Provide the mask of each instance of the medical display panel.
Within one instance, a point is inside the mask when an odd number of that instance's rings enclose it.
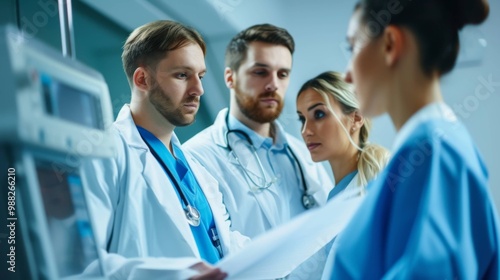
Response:
[[[0,97],[0,143],[24,144],[51,149],[80,156],[105,157],[112,156],[114,151],[111,138],[108,130],[113,120],[112,108],[107,84],[100,73],[70,58],[64,57],[56,51],[33,38],[27,38],[11,26],[0,28],[0,82],[3,88]]]
[[[16,171],[16,220],[19,236],[16,236],[16,255],[25,257],[16,260],[16,267],[30,272],[30,279],[95,279],[101,280],[105,279],[101,253],[98,248],[91,212],[87,204],[85,172],[81,165],[75,166],[67,161],[63,153],[49,153],[43,149],[24,149],[14,151],[10,164]]]
[[[39,161],[36,164],[36,169],[39,188],[43,204],[44,212],[48,230],[49,240],[52,250],[52,257],[55,261],[59,278],[82,274],[86,268],[98,259],[97,249],[83,191],[82,179],[79,173],[75,170],[62,172],[51,167],[50,164]]]

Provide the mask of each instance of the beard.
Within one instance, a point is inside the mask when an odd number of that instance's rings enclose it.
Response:
[[[160,87],[156,80],[153,80],[153,84],[150,93],[149,97],[149,101],[162,116],[170,123],[175,126],[186,126],[192,124],[195,120],[195,114],[187,114],[183,113],[183,104],[186,103],[196,102],[199,103],[199,96],[188,96],[180,102],[179,106],[175,108],[175,104],[169,96],[169,94],[162,89]]]
[[[281,113],[284,107],[284,103],[281,97],[275,92],[269,92],[261,93],[256,97],[245,95],[236,85],[235,92],[236,102],[241,112],[248,118],[258,123],[268,123],[273,121],[277,119]],[[272,98],[278,101],[276,106],[270,105],[262,105],[260,101],[261,98]]]

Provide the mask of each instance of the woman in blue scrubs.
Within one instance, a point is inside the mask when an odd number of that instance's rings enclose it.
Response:
[[[499,279],[499,231],[497,214],[488,187],[488,173],[483,160],[466,129],[443,100],[440,88],[440,78],[454,67],[459,48],[458,31],[467,24],[479,24],[485,20],[489,12],[487,1],[471,0],[448,1],[440,0],[399,1],[365,0],[357,5],[349,25],[348,38],[353,54],[345,80],[353,84],[361,105],[361,113],[368,117],[388,113],[398,131],[392,152],[392,158],[387,167],[368,187],[368,195],[353,220],[339,236],[334,244],[335,256],[333,260],[331,279]]]

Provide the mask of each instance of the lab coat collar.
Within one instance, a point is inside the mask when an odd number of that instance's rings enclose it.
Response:
[[[453,123],[457,123],[457,117],[449,106],[442,102],[436,102],[425,106],[411,116],[403,126],[397,134],[392,148],[392,154],[395,154],[409,138],[414,130],[422,123],[433,119],[436,120],[444,120]]]
[[[129,104],[125,104],[121,109],[114,124],[115,126],[120,132],[127,141],[127,143],[130,147],[141,148],[148,151],[148,147],[140,136],[133,119],[132,116]]]
[[[190,154],[185,154],[188,163],[190,168],[199,184],[210,206],[219,237],[222,243],[224,253],[225,252],[229,252],[231,247],[230,236],[230,232],[226,230],[223,230],[225,221],[223,217],[226,215],[226,209],[224,205],[220,203],[217,194],[222,195],[218,191],[218,184],[217,180],[208,173],[204,167],[199,164]],[[220,204],[223,207],[215,207]],[[214,186],[217,191],[218,192],[214,192]]]
[[[125,104],[121,109],[114,124],[123,135],[126,140],[127,138],[127,144],[131,147],[137,148],[141,148],[146,150],[150,150],[149,149],[137,130],[136,125],[132,117],[130,106],[129,104]],[[176,146],[181,147],[180,141],[178,139],[174,131],[171,138],[171,144]]]
[[[216,129],[214,134],[213,135],[213,139],[215,143],[216,144],[224,148],[227,148],[227,145],[225,137],[226,133],[228,129],[225,122],[225,117],[228,112],[228,108],[224,108],[226,109],[223,109],[218,113],[213,125],[215,128],[219,128],[220,129]]]

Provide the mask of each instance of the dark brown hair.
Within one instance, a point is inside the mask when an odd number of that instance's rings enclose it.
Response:
[[[287,30],[270,24],[258,24],[250,27],[242,31],[232,38],[226,49],[225,58],[225,65],[235,71],[239,68],[242,62],[246,57],[248,46],[251,42],[261,42],[284,46],[293,54],[295,46],[294,40]]]
[[[146,24],[136,29],[129,35],[123,47],[122,59],[123,67],[130,85],[132,87],[132,76],[136,69],[141,66],[145,66],[154,70],[158,62],[166,56],[168,52],[185,46],[192,43],[200,46],[205,55],[206,50],[206,46],[204,41],[200,34],[194,29],[173,21],[165,20],[161,20]]]

